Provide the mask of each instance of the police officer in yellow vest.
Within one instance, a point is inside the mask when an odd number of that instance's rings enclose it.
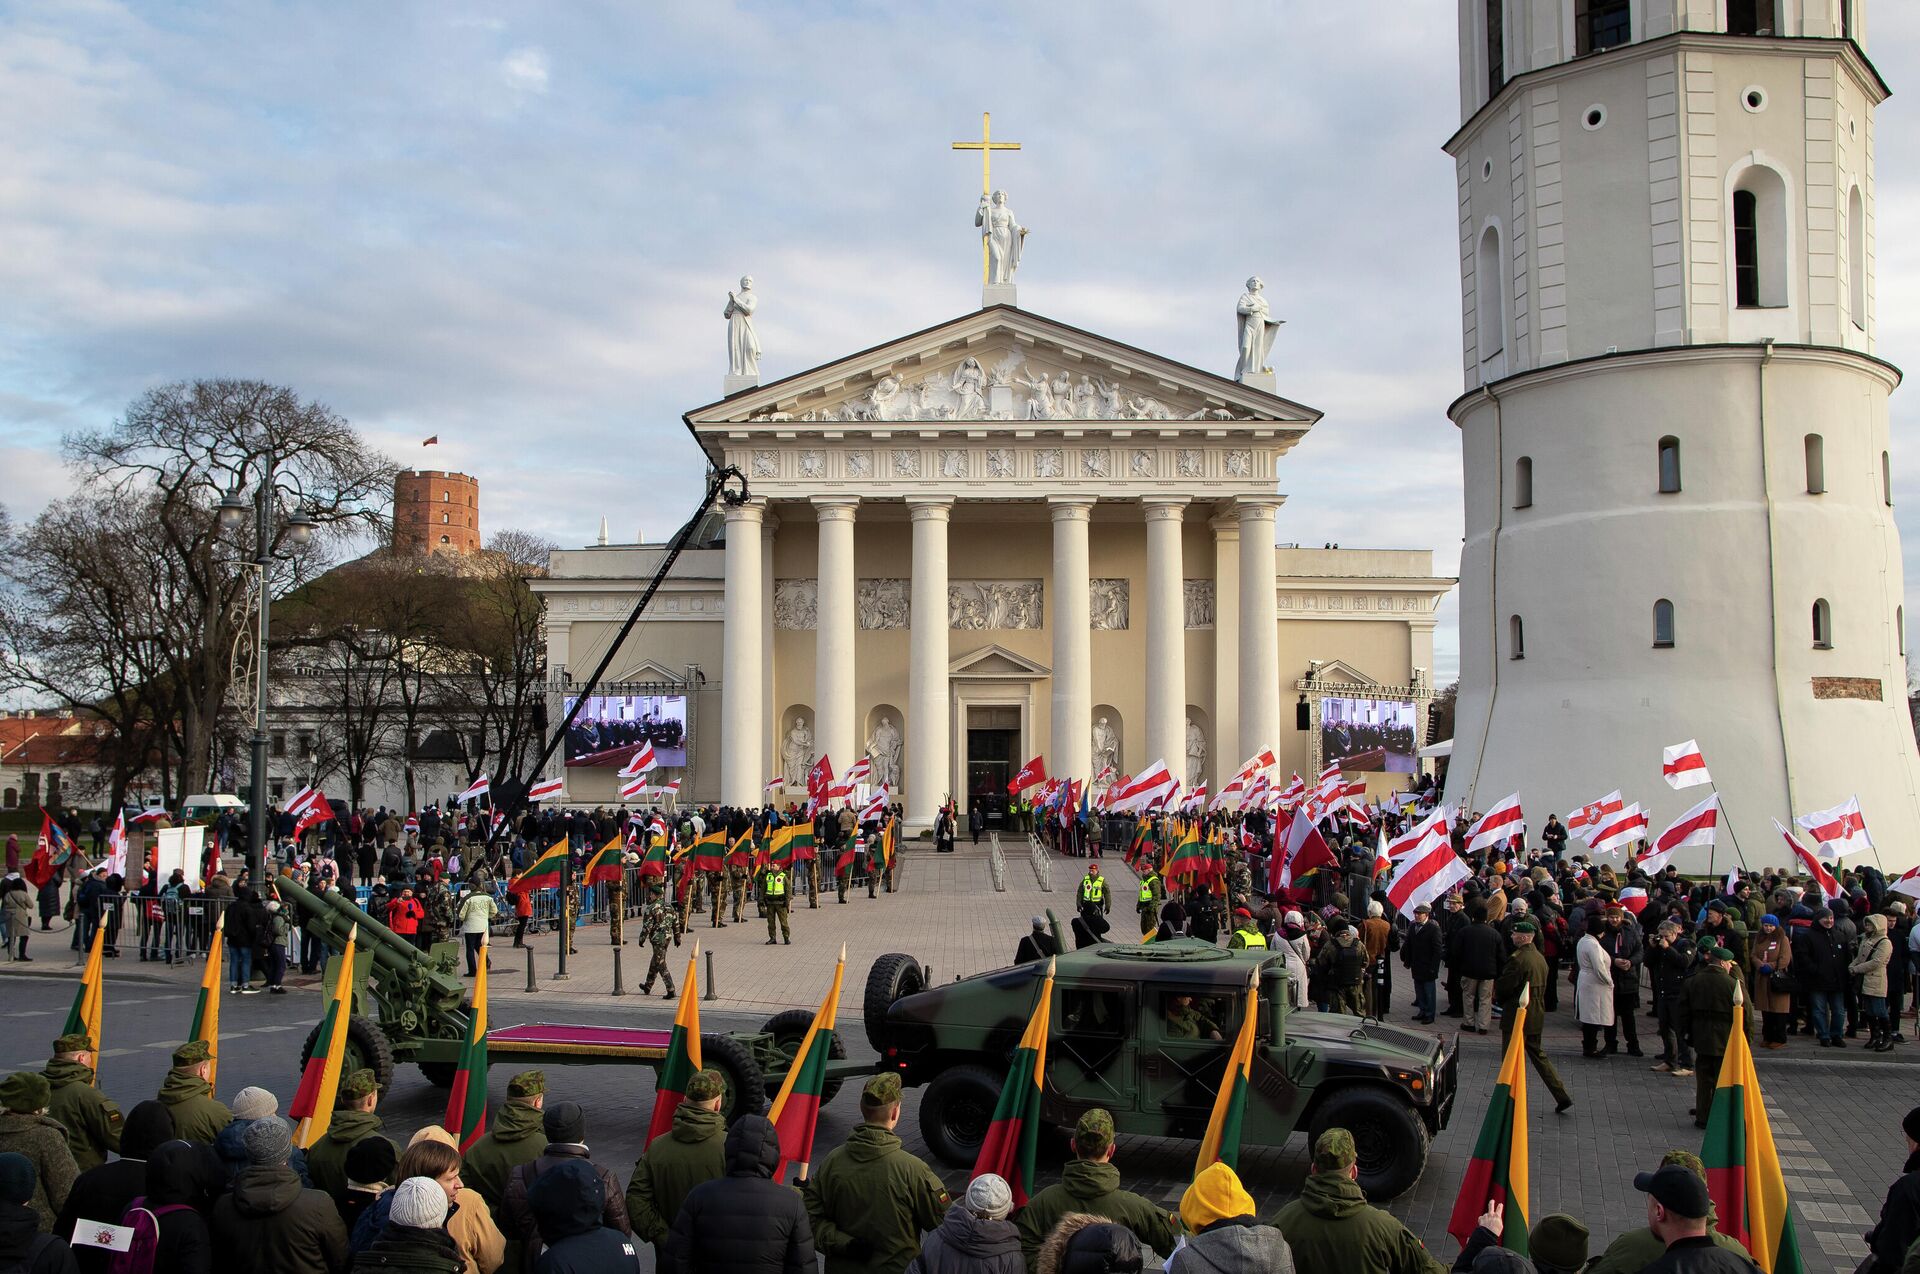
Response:
[[[767,945],[776,945],[776,921],[779,929],[779,939],[790,945],[789,906],[789,873],[783,865],[770,863],[761,874],[760,897],[766,915],[768,935]]]
[[[1235,908],[1233,914],[1235,928],[1226,945],[1231,949],[1266,949],[1270,946],[1267,937],[1257,926],[1250,911],[1246,907]]]
[[[1077,894],[1077,903],[1079,912],[1088,929],[1096,936],[1104,934],[1110,926],[1105,917],[1111,911],[1111,903],[1106,880],[1102,877],[1097,863],[1089,863],[1086,875],[1080,883]]]

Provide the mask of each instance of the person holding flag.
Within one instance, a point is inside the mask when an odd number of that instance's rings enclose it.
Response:
[[[1699,1208],[1698,1177],[1677,1168],[1636,1177],[1635,1187],[1649,1192],[1678,1218],[1686,1218],[1695,1246],[1710,1247],[1704,1232],[1711,1227],[1739,1240],[1767,1274],[1799,1274],[1807,1268],[1800,1256],[1787,1187],[1744,1026],[1736,1023],[1727,1036],[1724,1064],[1714,1066],[1711,1084],[1703,1057],[1698,1088],[1708,1095],[1696,1111],[1706,1130],[1701,1153],[1706,1170],[1704,1194],[1710,1196],[1710,1207]],[[1674,1184],[1687,1186],[1687,1208],[1669,1201],[1651,1178],[1677,1173]],[[1675,1233],[1664,1233],[1670,1256],[1648,1268],[1690,1269],[1671,1255],[1683,1239]],[[1737,984],[1733,992],[1732,1012],[1737,1019],[1744,1011]],[[1715,1269],[1712,1262],[1698,1262],[1694,1268]],[[1651,1217],[1658,1235],[1660,1218]]]
[[[1495,1002],[1502,1014],[1503,1049],[1510,1045],[1515,1021],[1524,1018],[1522,1033],[1525,1056],[1556,1101],[1556,1113],[1565,1114],[1574,1102],[1552,1063],[1543,1052],[1542,1039],[1547,1014],[1542,1006],[1551,975],[1544,957],[1538,949],[1539,925],[1533,918],[1525,917],[1515,922],[1509,935],[1513,949],[1495,981]],[[1520,1010],[1522,1005],[1528,1006],[1523,1014]]]

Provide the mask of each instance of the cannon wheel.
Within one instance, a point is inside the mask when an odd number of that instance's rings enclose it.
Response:
[[[374,1070],[382,1096],[390,1089],[394,1073],[394,1061],[390,1042],[376,1021],[355,1014],[348,1019],[341,1072],[342,1079],[359,1069],[368,1068]],[[301,1054],[301,1070],[313,1055],[320,1028],[317,1024],[306,1038]]]
[[[444,1089],[451,1089],[458,1072],[458,1065],[454,1063],[436,1062],[421,1062],[416,1064],[426,1079],[435,1086]]]
[[[805,1009],[786,1010],[770,1019],[761,1028],[762,1033],[771,1037],[776,1049],[784,1057],[784,1064],[778,1073],[767,1072],[765,1088],[769,1101],[776,1097],[786,1072],[813,1022],[814,1011]],[[836,1030],[832,1036],[829,1056],[832,1061],[844,1060],[846,1056],[844,1041]],[[842,1080],[827,1080],[821,1094],[821,1105],[831,1102],[841,1089]]]
[[[745,1114],[765,1114],[768,1105],[764,1074],[747,1045],[727,1035],[703,1034],[701,1038],[703,1068],[718,1071],[725,1080],[726,1092],[721,1111],[729,1124]]]
[[[878,956],[870,970],[865,989],[863,1006],[864,1022],[869,1043],[883,1058],[886,1054],[885,1024],[888,1010],[896,1000],[926,990],[926,972],[913,956],[901,953],[889,953]]]

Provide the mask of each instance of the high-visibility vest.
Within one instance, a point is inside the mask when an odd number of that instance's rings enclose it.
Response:
[[[1266,936],[1256,928],[1241,928],[1236,930],[1236,934],[1241,940],[1246,949],[1265,949],[1269,945]]]
[[[1082,902],[1099,903],[1104,902],[1105,882],[1104,877],[1087,877],[1083,879],[1080,891],[1080,898]]]
[[[787,891],[787,880],[785,871],[774,870],[766,873],[763,890],[766,897],[774,899],[783,899]]]
[[[1139,903],[1143,905],[1152,903],[1156,900],[1155,877],[1148,877],[1140,882],[1139,889]]]

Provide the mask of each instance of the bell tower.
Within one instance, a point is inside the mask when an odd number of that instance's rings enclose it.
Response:
[[[1920,764],[1906,710],[1902,562],[1892,508],[1887,403],[1901,373],[1875,354],[1873,112],[1889,91],[1867,55],[1864,0],[1459,0],[1461,126],[1444,147],[1454,159],[1462,292],[1464,394],[1449,408],[1463,445],[1466,537],[1461,567],[1462,685],[1447,797],[1481,806],[1519,788],[1534,823],[1618,786],[1651,807],[1656,828],[1705,794],[1671,792],[1659,778],[1660,748],[1697,735],[1750,864],[1785,856],[1767,820],[1835,805],[1857,791],[1883,846],[1920,835]]]

